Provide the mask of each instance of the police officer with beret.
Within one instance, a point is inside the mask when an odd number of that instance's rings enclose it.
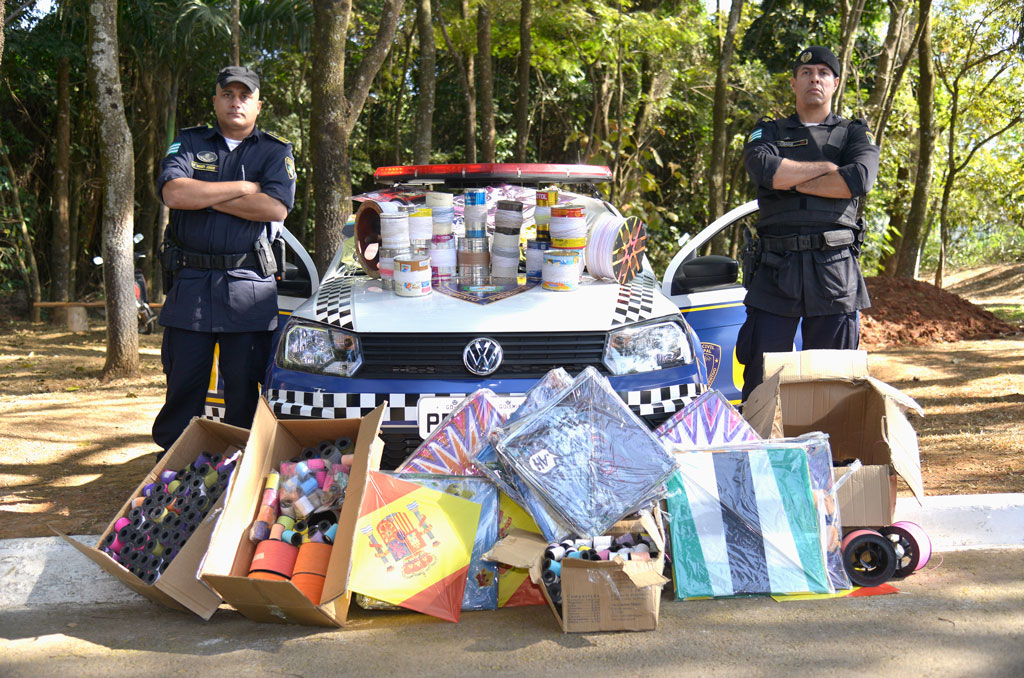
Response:
[[[258,385],[265,373],[278,314],[275,275],[277,266],[271,242],[275,237],[270,223],[283,221],[294,202],[295,172],[290,142],[256,127],[256,119],[261,109],[259,77],[253,70],[238,66],[225,68],[218,73],[213,102],[217,125],[183,129],[168,149],[158,181],[158,191],[171,213],[161,258],[165,274],[166,297],[159,321],[165,327],[161,356],[167,380],[166,400],[153,425],[153,439],[166,452],[193,417],[203,415],[216,344],[219,344],[219,364],[224,383],[226,423],[246,428],[250,427],[258,400]]]
[[[869,307],[870,302],[858,261],[865,226],[858,217],[859,201],[872,187],[878,173],[879,149],[874,144],[864,119],[846,120],[830,112],[840,73],[840,64],[827,47],[815,46],[802,50],[795,61],[791,85],[796,101],[796,113],[780,121],[762,117],[750,134],[744,149],[744,161],[748,174],[756,186],[759,206],[756,244],[744,269],[746,318],[737,338],[737,358],[744,366],[743,401],[763,379],[763,352],[790,352],[800,322],[804,349],[856,349],[859,344],[859,310]]]

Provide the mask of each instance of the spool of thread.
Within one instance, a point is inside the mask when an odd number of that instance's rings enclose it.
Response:
[[[478,238],[487,237],[487,218],[486,189],[467,189],[464,195],[464,205],[463,214],[466,237]]]
[[[429,257],[422,255],[407,255],[395,258],[394,279],[394,287],[396,295],[404,297],[422,297],[430,294],[432,290],[431,285],[431,270]]]
[[[428,192],[425,198],[425,206],[431,208],[432,226],[432,231],[433,235],[451,234],[453,232],[454,210],[454,203],[452,194],[440,192]]]
[[[526,276],[527,280],[538,281],[542,280],[543,260],[544,252],[550,248],[550,242],[538,239],[531,239],[527,241],[527,247],[525,255]]]
[[[324,471],[326,468],[325,460],[318,456],[305,461],[307,468],[314,474],[320,471]],[[313,454],[321,454],[320,450],[315,450]],[[334,448],[332,444],[330,448]]]
[[[627,533],[615,538],[614,543],[623,546],[631,546],[637,541],[631,533]]]
[[[523,221],[523,210],[524,206],[521,202],[508,200],[500,200],[495,214],[495,228],[491,251],[491,278],[508,279],[513,279],[517,277],[520,251],[519,247],[521,230]]]
[[[353,439],[348,437],[343,436],[336,439],[334,443],[339,450],[344,454],[350,453],[355,447],[355,443]]]
[[[894,544],[876,531],[862,529],[853,531],[846,535],[842,543],[842,554],[844,567],[851,581],[856,585],[870,587],[877,586],[891,580],[898,565]]]
[[[602,536],[598,536],[594,537],[592,543],[593,547],[597,550],[609,549],[612,543],[612,537],[609,535]]]
[[[605,561],[610,560],[611,556],[611,552],[608,548],[596,551],[598,558]]]
[[[283,535],[286,529],[285,525],[278,522],[269,527],[269,535],[267,538],[276,540],[283,541]]]
[[[299,545],[303,542],[303,535],[292,530],[284,530],[281,535],[281,541],[297,547]]]
[[[426,248],[432,239],[433,233],[433,224],[432,209],[429,207],[424,206],[420,207],[412,208],[408,215],[409,232],[409,236],[411,243],[414,247],[421,247]]]
[[[115,521],[113,528],[115,533],[119,532],[126,527],[130,525],[131,521],[126,517],[122,516]]]
[[[575,291],[579,285],[579,264],[580,260],[578,250],[554,249],[545,251],[542,272],[542,288],[551,291]]]
[[[560,561],[556,560],[548,561],[547,566],[549,570],[559,577],[561,576],[562,565]]]
[[[557,584],[560,580],[560,576],[552,570],[549,569],[542,572],[542,581],[545,585],[550,586]]]
[[[586,245],[585,254],[587,270],[594,278],[615,281],[621,284],[628,284],[641,271],[647,240],[647,231],[643,221],[636,217],[623,218],[606,213],[598,217],[592,228]]]
[[[381,248],[401,249],[410,247],[410,236],[408,216],[404,211],[400,211],[390,214],[380,214],[381,242]]]
[[[249,536],[250,541],[257,544],[260,542],[272,537],[272,526],[266,522],[257,520],[250,529]]]
[[[192,469],[197,469],[202,466],[210,464],[212,460],[212,456],[209,452],[204,450],[200,452],[195,461],[191,465]]]
[[[550,229],[551,207],[558,204],[558,189],[549,189],[542,191],[537,191],[535,195],[536,205],[534,215],[536,225],[537,241],[550,242]]]
[[[458,242],[458,275],[460,284],[481,284],[487,282],[490,272],[490,254],[488,250],[488,238],[461,238]]]
[[[457,273],[457,247],[455,237],[452,233],[433,235],[429,248],[432,281],[444,281],[451,280]]]
[[[585,247],[587,232],[585,210],[583,206],[578,204],[555,205],[551,208],[550,229],[550,234],[553,247],[557,249],[576,249]]]
[[[295,471],[295,464],[298,462],[289,461],[281,462],[279,466],[280,472],[279,476],[284,477],[294,475]],[[273,473],[273,475],[278,475],[277,473]]]
[[[293,529],[296,521],[293,517],[288,516],[284,515],[280,515],[277,519],[277,523],[282,525],[286,529]]]
[[[259,543],[256,547],[249,571],[250,577],[255,572],[266,572],[276,574],[287,579],[291,578],[298,553],[298,548],[284,541],[278,541],[269,539]]]
[[[565,548],[559,545],[548,546],[545,552],[544,557],[556,562],[560,561],[564,556],[566,552]]]
[[[160,473],[159,479],[161,484],[166,485],[170,483],[175,479],[177,475],[177,471],[171,470],[165,470]]]
[[[880,533],[892,543],[898,560],[894,578],[904,578],[923,568],[929,562],[932,551],[931,541],[927,534],[920,525],[909,521],[899,521],[886,528],[881,528]]]
[[[334,524],[325,532],[323,534],[324,539],[326,543],[333,544],[336,536],[338,525]]]
[[[381,247],[378,264],[378,269],[383,289],[394,290],[394,261],[396,257],[400,257],[404,255],[408,255],[412,252],[409,247],[401,248],[387,248]]]
[[[277,513],[273,506],[264,504],[260,506],[257,516],[257,521],[261,521],[269,524],[275,522],[277,518]]]

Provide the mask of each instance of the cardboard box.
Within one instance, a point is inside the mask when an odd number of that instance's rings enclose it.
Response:
[[[645,561],[587,561],[575,559],[563,559],[561,580],[562,600],[561,610],[554,605],[541,581],[544,551],[549,544],[542,536],[516,528],[488,553],[484,558],[529,570],[532,581],[539,585],[563,632],[626,631],[656,630],[658,624],[662,588],[669,580],[663,576],[665,551],[664,529],[660,519],[645,511],[637,521],[619,521],[608,533],[615,535],[628,533],[647,532],[654,540],[660,553],[656,559]]]
[[[850,459],[860,459],[863,465],[838,492],[843,527],[879,527],[891,524],[896,500],[896,473],[906,482],[919,502],[924,495],[917,435],[905,414],[910,409],[923,416],[922,408],[910,397],[868,374],[867,352],[815,350],[809,351],[765,354],[765,381],[755,389],[744,406],[744,416],[763,438],[791,437],[814,431],[828,433],[834,464]],[[839,478],[846,469],[836,468],[834,476]]]
[[[366,488],[368,472],[379,468],[383,445],[378,434],[385,407],[381,406],[362,419],[328,420],[278,420],[265,400],[261,399],[243,460],[231,485],[223,512],[210,541],[210,546],[200,570],[201,578],[243,615],[255,621],[289,623],[330,627],[342,627],[347,619],[351,594],[347,587],[351,556],[355,538],[355,525]],[[248,538],[249,528],[257,515],[266,476],[282,462],[298,455],[303,448],[343,436],[356,440],[355,455],[320,604],[315,604],[290,582],[252,579],[247,576],[256,546]]]
[[[229,490],[220,496],[203,521],[173,559],[165,572],[151,586],[145,583],[99,549],[119,517],[127,514],[132,500],[141,495],[145,485],[157,480],[162,471],[181,469],[196,460],[204,450],[212,454],[232,453],[243,448],[249,439],[248,430],[201,418],[194,418],[179,438],[148,474],[121,508],[101,536],[95,547],[89,547],[51,527],[61,537],[127,586],[141,595],[170,608],[194,612],[205,620],[209,619],[221,604],[221,598],[197,577],[199,565],[207,549],[216,520],[223,508]],[[236,465],[232,483],[237,476],[239,460]]]

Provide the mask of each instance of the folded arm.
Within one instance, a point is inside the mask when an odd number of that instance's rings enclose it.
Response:
[[[224,182],[206,181],[185,177],[179,177],[166,182],[162,189],[162,199],[166,206],[173,209],[190,210],[196,210],[208,208],[227,201],[243,197],[258,194],[261,188],[258,183],[246,181],[234,181]]]
[[[288,213],[287,207],[280,201],[263,192],[234,198],[214,205],[212,209],[251,221],[265,222],[276,221],[284,221]]]

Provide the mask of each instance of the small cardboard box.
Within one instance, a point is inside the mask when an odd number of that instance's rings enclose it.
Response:
[[[150,586],[116,562],[106,553],[100,550],[105,538],[113,529],[117,518],[127,514],[132,500],[141,495],[145,486],[156,481],[165,469],[176,470],[184,467],[196,460],[203,451],[213,454],[231,454],[247,445],[249,430],[201,418],[194,418],[179,438],[148,474],[121,508],[101,536],[95,547],[89,547],[51,527],[60,536],[110,574],[144,597],[174,609],[191,611],[208,621],[221,603],[221,598],[197,577],[198,566],[206,552],[215,523],[237,474],[239,460],[227,491],[219,498],[200,525],[173,559],[165,572]]]
[[[351,593],[347,588],[351,556],[355,538],[355,526],[365,491],[369,470],[378,470],[383,446],[378,434],[385,407],[381,406],[362,419],[326,420],[278,420],[265,400],[261,399],[243,460],[229,491],[224,510],[211,539],[209,549],[200,570],[201,578],[243,615],[255,621],[339,627],[347,621]],[[303,448],[346,435],[356,441],[352,468],[320,604],[315,604],[290,582],[247,578],[255,547],[248,537],[250,527],[258,512],[265,479],[268,473],[279,468],[280,463],[298,455]]]
[[[539,585],[563,632],[628,631],[655,630],[658,625],[662,588],[669,580],[663,576],[665,543],[662,521],[644,510],[639,520],[617,522],[608,533],[614,535],[641,532],[650,534],[659,550],[658,558],[646,561],[587,561],[576,559],[563,559],[561,580],[562,598],[561,610],[555,606],[541,580],[544,552],[549,544],[542,536],[517,528],[485,555],[486,559],[529,570],[532,581]]]
[[[828,433],[834,463],[859,458],[864,465],[837,491],[843,527],[879,527],[891,524],[896,500],[896,474],[903,478],[919,502],[924,495],[917,435],[906,416],[907,409],[923,415],[921,407],[906,394],[868,375],[867,353],[862,351],[812,350],[808,351],[765,354],[765,381],[754,390],[744,406],[744,416],[763,438],[791,437],[814,431]],[[838,479],[846,470],[837,467],[833,473]]]

